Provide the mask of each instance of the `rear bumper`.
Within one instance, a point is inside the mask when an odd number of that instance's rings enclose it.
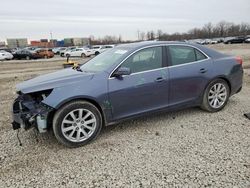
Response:
[[[240,68],[237,66],[235,67],[235,71],[232,71],[232,73],[230,77],[231,89],[231,95],[233,95],[240,92],[242,90],[243,82],[243,67],[242,69],[241,64],[240,66],[239,64]]]

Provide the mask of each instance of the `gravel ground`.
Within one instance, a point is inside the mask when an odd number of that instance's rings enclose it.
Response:
[[[61,68],[61,61],[47,62],[46,67],[44,63],[0,64],[0,170],[0,187],[250,187],[250,121],[243,117],[243,113],[250,112],[250,70],[245,70],[244,87],[240,93],[232,97],[225,109],[217,113],[207,113],[198,108],[194,108],[168,113],[157,114],[125,122],[104,128],[97,140],[87,146],[75,149],[70,149],[58,144],[52,132],[36,135],[33,130],[20,132],[20,136],[23,146],[19,146],[16,136],[16,132],[11,129],[11,117],[10,110],[12,101],[15,97],[15,84],[23,80]]]

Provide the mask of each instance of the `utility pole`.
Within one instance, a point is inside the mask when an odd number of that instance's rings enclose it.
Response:
[[[53,47],[54,47],[54,41],[52,41],[53,37],[52,31],[50,31],[50,38],[51,40],[50,41]]]
[[[51,30],[50,32],[50,36],[51,40],[53,39],[53,35]]]
[[[140,31],[138,29],[137,32],[138,42],[140,39]]]

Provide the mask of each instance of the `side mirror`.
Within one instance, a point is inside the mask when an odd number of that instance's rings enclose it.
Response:
[[[117,69],[113,74],[114,77],[120,77],[124,75],[130,75],[131,73],[131,72],[130,68],[125,67],[121,67]]]

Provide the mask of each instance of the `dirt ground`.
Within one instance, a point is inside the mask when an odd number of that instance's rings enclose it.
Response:
[[[32,130],[19,132],[23,147],[19,146],[16,136],[16,132],[12,130],[10,109],[15,96],[15,84],[39,75],[62,69],[62,61],[51,61],[42,62],[0,62],[0,174],[0,187],[97,187],[250,187],[250,121],[243,117],[243,113],[250,112],[250,69],[245,69],[243,91],[231,98],[226,108],[220,112],[212,114],[203,111],[197,108],[188,109],[176,112],[161,114],[129,121],[113,126],[105,127],[96,141],[84,147],[75,149],[68,149],[58,144],[52,133],[41,134],[37,136]],[[220,44],[209,46],[222,52],[243,57],[245,68],[250,67],[250,45],[245,44],[227,45]]]

